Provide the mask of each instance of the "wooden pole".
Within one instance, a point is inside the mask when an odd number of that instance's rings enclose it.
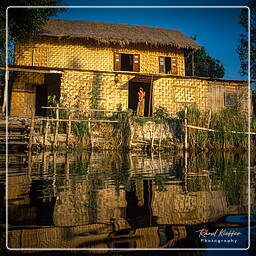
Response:
[[[33,141],[34,127],[34,112],[32,113],[31,122],[30,128],[29,143],[29,150],[30,152],[32,147]]]
[[[184,153],[184,170],[185,172],[184,177],[185,187],[185,191],[188,192],[188,187],[187,183],[188,179],[188,153],[186,150]]]
[[[57,168],[57,160],[56,162],[57,157],[57,153],[55,151],[53,154],[53,172],[54,170],[53,178],[53,182],[52,184],[53,188],[54,196],[56,196],[56,191],[57,193],[56,188],[56,184]]]
[[[44,149],[43,152],[43,178],[48,170],[48,167],[47,154]]]
[[[210,126],[211,119],[212,115],[212,110],[210,108],[209,114],[208,123],[207,124],[207,128],[211,127]]]
[[[150,91],[149,98],[149,104],[148,113],[148,117],[150,117],[150,105],[152,97],[152,93],[153,81],[153,76],[152,74],[150,86],[150,90],[148,91]],[[151,109],[151,113],[152,115],[152,111]]]
[[[188,126],[187,113],[187,106],[185,109],[185,128],[184,126],[185,130],[185,145],[184,146],[186,151],[188,148],[188,129],[187,124]]]
[[[71,118],[71,113],[69,116],[69,119],[66,134],[67,132],[66,143],[67,148],[68,147],[70,139],[71,131],[71,120],[70,122]]]
[[[159,124],[160,128],[160,132],[159,145],[159,153],[160,151],[161,144],[162,138],[162,126],[163,125]]]
[[[57,104],[56,113],[56,124],[54,138],[54,147],[55,147],[57,146],[58,138],[59,121],[59,107],[58,109],[59,105],[60,104]]]
[[[69,169],[70,171],[69,162],[69,156],[68,151],[65,156],[65,176],[68,181],[69,177]]]
[[[47,117],[46,120],[45,129],[44,134],[43,147],[44,145],[44,149],[47,143],[48,130],[49,122],[49,117]]]

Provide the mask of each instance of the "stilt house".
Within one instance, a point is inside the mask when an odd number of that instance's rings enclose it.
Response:
[[[210,109],[216,111],[236,104],[239,93],[245,89],[244,81],[204,78],[185,75],[185,62],[187,57],[200,47],[195,41],[176,30],[121,24],[50,19],[46,23],[41,32],[31,40],[15,45],[15,63],[8,69],[13,72],[13,78],[9,81],[11,90],[9,103],[10,116],[30,116],[34,113],[39,116],[47,114],[41,107],[47,105],[49,97],[55,95],[57,100],[66,106],[72,107],[89,108],[93,97],[97,100],[99,109],[116,110],[119,105],[123,110],[129,108],[135,110],[137,105],[137,94],[139,87],[143,87],[146,93],[145,104],[145,116],[151,116],[159,106],[165,107],[171,114],[175,114],[186,106],[194,105],[204,112]]]

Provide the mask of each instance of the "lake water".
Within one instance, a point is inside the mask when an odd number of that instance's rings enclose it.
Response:
[[[71,153],[61,152],[53,153],[45,152],[30,155],[13,153],[9,154],[8,183],[8,247],[13,248],[100,248],[106,252],[111,248],[121,249],[128,248],[167,248],[172,249],[199,248],[204,250],[208,248],[248,248],[248,163],[246,154],[223,153],[203,154],[164,153],[153,155],[148,155],[140,153],[96,152]],[[254,255],[255,250],[255,183],[251,178],[251,237],[253,242],[249,251],[245,251],[245,255]],[[0,187],[2,198],[6,199],[5,192],[5,156],[1,154],[1,174]],[[2,200],[0,213],[1,223],[5,223],[4,199]],[[251,168],[251,175],[255,178],[255,169]],[[206,255],[212,255],[209,250]]]

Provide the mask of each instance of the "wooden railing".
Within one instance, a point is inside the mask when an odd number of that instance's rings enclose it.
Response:
[[[57,103],[57,106],[50,107],[48,106],[42,106],[43,109],[53,110],[52,116],[42,117],[36,117],[33,115],[31,119],[30,131],[29,142],[29,148],[31,149],[33,142],[33,137],[35,133],[35,122],[40,123],[40,130],[43,135],[43,146],[47,145],[46,144],[47,138],[49,134],[49,125],[51,122],[55,122],[54,141],[53,145],[56,146],[58,141],[58,138],[60,123],[67,123],[65,132],[66,136],[66,144],[69,145],[70,141],[72,122],[77,122],[79,123],[84,122],[88,122],[89,133],[91,133],[91,123],[120,123],[123,121],[123,117],[124,111],[103,110],[97,109],[84,109],[76,108],[60,107]],[[105,113],[116,114],[117,120],[110,120],[105,116],[106,119],[97,119],[97,112]],[[62,110],[66,111],[65,119],[60,117],[60,111]],[[87,118],[78,118],[85,115]],[[41,124],[45,121],[45,125]],[[103,118],[102,116],[98,118]],[[77,118],[73,117],[77,116]]]

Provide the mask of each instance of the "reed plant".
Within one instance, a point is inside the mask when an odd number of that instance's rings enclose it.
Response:
[[[192,128],[188,128],[188,134],[189,148],[199,150],[219,150],[223,149],[228,150],[243,150],[247,148],[248,144],[248,135],[245,133],[248,129],[248,123],[246,114],[241,111],[239,107],[232,107],[224,109],[217,113],[210,113],[210,111],[204,112],[199,111],[196,107],[187,107],[187,116],[188,124],[190,125],[207,128],[215,130],[215,132],[211,131],[203,130]],[[184,122],[185,118],[185,112],[184,110],[179,113],[179,119]]]

